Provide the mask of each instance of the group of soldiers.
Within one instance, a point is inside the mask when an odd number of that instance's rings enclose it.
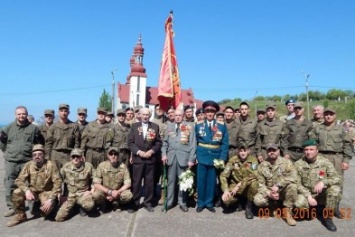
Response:
[[[148,211],[154,211],[153,205],[154,194],[159,183],[167,189],[161,192],[159,204],[166,203],[162,210],[168,210],[174,206],[177,200],[183,213],[188,211],[187,193],[180,189],[176,195],[179,176],[189,168],[196,173],[196,212],[202,212],[205,208],[211,212],[215,212],[215,207],[223,206],[227,210],[245,210],[246,219],[254,218],[253,205],[259,207],[263,212],[281,216],[290,225],[296,225],[295,213],[313,207],[324,210],[334,214],[324,216],[324,224],[330,231],[337,231],[331,217],[343,218],[343,214],[339,210],[339,204],[343,187],[344,170],[349,169],[349,161],[353,154],[352,140],[345,128],[336,123],[336,112],[333,108],[313,107],[313,120],[305,119],[303,104],[290,99],[286,103],[288,114],[278,118],[275,104],[268,104],[264,110],[258,110],[256,117],[250,115],[250,108],[248,102],[242,102],[237,109],[227,105],[221,113],[218,103],[211,101],[205,101],[202,107],[194,111],[192,106],[186,106],[182,109],[170,109],[165,113],[157,104],[155,108],[155,118],[150,118],[152,113],[149,109],[140,107],[119,109],[115,116],[102,108],[97,108],[97,119],[92,122],[86,122],[87,108],[77,109],[78,120],[74,123],[68,119],[70,108],[68,104],[59,104],[59,121],[54,122],[55,110],[48,109],[44,111],[45,123],[38,127],[27,120],[28,113],[26,107],[18,106],[15,111],[16,121],[2,129],[0,143],[5,159],[5,176],[6,198],[8,209],[4,216],[16,216],[7,225],[12,226],[27,220],[25,209],[25,200],[34,202],[31,213],[47,217],[53,215],[56,221],[63,221],[68,218],[75,205],[79,207],[80,215],[85,215],[95,209],[95,204],[103,212],[107,211],[108,203],[115,210],[128,203],[128,211],[133,212],[139,209],[142,181],[145,192],[144,208]],[[217,169],[213,163],[217,160],[226,164]]]

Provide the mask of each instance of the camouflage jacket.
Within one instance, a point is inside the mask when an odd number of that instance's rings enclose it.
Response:
[[[94,169],[91,163],[84,162],[78,169],[72,162],[68,162],[61,168],[60,173],[62,177],[64,182],[67,186],[67,188],[69,192],[69,196],[74,194],[79,194],[84,192],[90,190],[92,181],[94,174]]]
[[[122,125],[119,123],[115,125],[115,129],[113,135],[111,132],[110,136],[114,135],[112,146],[121,149],[128,149],[128,136],[130,129],[130,124],[124,123],[124,125]]]
[[[50,199],[56,199],[57,195],[61,193],[62,180],[58,170],[55,164],[49,160],[45,160],[43,166],[39,169],[35,163],[36,162],[31,161],[27,162],[21,171],[18,177],[15,181],[15,183],[21,190],[25,192],[29,189],[33,192],[37,192],[52,191],[51,196],[50,194]]]
[[[119,167],[113,167],[110,161],[104,161],[98,165],[93,181],[94,184],[102,184],[103,186],[108,188],[112,190],[116,190],[120,189],[123,185],[127,185],[127,184],[131,185],[131,180],[129,171],[126,166],[126,165],[122,163],[117,166]]]
[[[107,149],[112,145],[113,139],[107,135],[112,132],[113,132],[114,128],[113,128],[112,124],[107,123],[101,124],[96,120],[91,122],[85,127],[85,128],[82,134],[80,147],[83,151],[84,150],[88,148],[101,149]]]
[[[301,159],[294,163],[298,173],[299,177],[299,183],[298,187],[299,193],[303,194],[306,198],[310,195],[315,195],[316,194],[313,190],[315,185],[321,180],[325,186],[339,185],[342,181],[342,179],[335,169],[332,163],[328,160],[322,156],[318,155],[315,162],[311,163],[307,162],[305,158]]]
[[[257,171],[258,161],[255,156],[249,155],[246,160],[242,163],[237,155],[230,158],[226,165],[224,171],[220,175],[220,179],[221,187],[222,191],[225,191],[236,186],[238,183],[242,182],[242,185],[239,191],[243,191],[245,187],[247,187],[252,181],[257,180]]]
[[[259,190],[265,197],[269,189],[274,185],[278,186],[280,189],[285,187],[289,184],[293,183],[297,183],[298,179],[297,171],[295,167],[292,162],[288,159],[279,156],[273,165],[267,160],[262,162],[258,167],[258,172]]]
[[[281,144],[281,148],[283,152],[284,155],[289,154],[288,149],[289,148],[293,148],[302,149],[302,144],[307,140],[315,137],[314,132],[313,124],[309,120],[305,119],[299,123],[294,119],[291,119],[284,123],[282,130]]]
[[[343,126],[337,124],[333,124],[329,126],[324,125],[326,124],[321,124],[315,128],[315,135],[319,143],[318,148],[320,152],[324,151],[328,151],[335,152],[343,154],[343,162],[348,163],[351,158],[353,154],[352,147],[352,143],[350,137],[343,127]]]
[[[63,150],[70,151],[74,148],[79,148],[80,144],[80,136],[78,124],[71,121],[67,121],[69,122],[65,124],[60,122],[53,123],[49,128],[47,135],[45,147],[46,153],[46,157],[48,160],[51,156],[52,149],[53,150]]]
[[[241,141],[242,140],[241,136],[242,128],[241,124],[234,120],[232,122],[228,123],[226,121],[227,131],[228,129],[229,144],[229,148],[233,148],[236,149],[238,145]]]
[[[274,120],[270,122],[266,119],[260,123],[258,125],[258,133],[256,145],[257,155],[262,155],[262,150],[264,150],[265,149],[267,144],[271,143],[280,145],[281,138],[282,134],[283,122],[275,118]]]
[[[244,122],[240,117],[235,120],[241,125],[240,139],[248,145],[251,150],[251,152],[254,152],[254,147],[256,143],[257,132],[257,128],[258,124],[256,120],[257,119],[251,119],[249,116]]]

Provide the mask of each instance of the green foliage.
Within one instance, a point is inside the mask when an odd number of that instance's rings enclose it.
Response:
[[[323,107],[326,108],[329,106],[329,101],[328,100],[324,100],[323,103]]]
[[[104,89],[102,94],[99,100],[99,107],[102,107],[106,109],[106,111],[112,111],[112,99],[111,95],[108,94],[105,89]]]
[[[349,114],[348,113],[348,118],[353,119],[355,119],[355,100],[353,100],[349,102],[346,107],[347,107],[347,110]]]

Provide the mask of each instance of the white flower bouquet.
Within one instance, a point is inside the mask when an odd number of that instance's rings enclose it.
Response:
[[[185,172],[181,173],[181,174],[179,177],[179,187],[180,191],[188,192],[190,196],[191,195],[192,195],[194,190],[193,189],[194,177],[194,173],[189,169],[188,168]]]

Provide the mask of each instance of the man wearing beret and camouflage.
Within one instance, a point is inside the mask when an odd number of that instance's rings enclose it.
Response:
[[[108,160],[103,162],[98,165],[93,181],[94,186],[95,190],[93,194],[96,203],[99,205],[101,212],[106,212],[107,203],[111,203],[114,211],[120,208],[120,204],[125,204],[131,201],[133,196],[130,190],[131,185],[131,181],[130,174],[126,165],[119,160],[119,149],[115,147],[110,147],[107,154]]]
[[[280,201],[282,201],[285,208],[283,212],[283,216],[286,220],[287,224],[291,226],[295,226],[296,222],[292,216],[292,209],[295,205],[295,200],[297,197],[297,187],[298,177],[296,168],[290,160],[280,156],[279,145],[275,144],[268,144],[266,147],[267,159],[258,165],[258,175],[259,189],[254,198],[254,202],[257,207],[269,208],[271,213],[277,209]]]
[[[335,109],[331,108],[326,108],[324,111],[324,123],[321,124],[315,127],[315,135],[318,142],[318,149],[320,154],[331,162],[334,166],[339,175],[344,179],[344,171],[348,169],[350,160],[353,154],[351,140],[345,130],[343,126],[337,124],[336,119],[336,113]],[[335,211],[335,217],[342,219],[343,217],[339,210],[339,204]],[[343,182],[340,185],[343,190]]]
[[[62,180],[55,164],[51,161],[44,159],[44,146],[39,144],[40,145],[34,145],[32,151],[32,160],[26,163],[15,182],[18,188],[14,190],[12,197],[15,213],[16,213],[14,219],[8,222],[6,226],[10,227],[19,224],[27,220],[27,217],[25,211],[25,200],[29,201],[36,202],[39,210],[33,210],[33,212],[39,211],[45,218],[53,211],[57,201],[57,197],[61,191]]]
[[[81,136],[84,129],[88,124],[87,119],[86,121],[87,115],[87,108],[81,107],[77,109],[77,116],[78,120],[75,122],[77,123],[79,127],[79,132]]]
[[[275,144],[280,145],[281,138],[282,134],[283,122],[279,121],[276,117],[277,112],[276,111],[276,105],[274,104],[270,104],[266,106],[266,119],[258,124],[257,129],[258,133],[257,134],[256,146],[255,146],[257,153],[257,157],[260,162],[261,162],[265,159],[267,155],[266,152],[266,148],[267,144]]]
[[[284,157],[294,162],[302,158],[303,154],[303,150],[302,146],[303,142],[311,138],[314,138],[314,132],[313,123],[304,117],[304,112],[303,103],[297,102],[294,106],[295,117],[285,122],[282,130],[281,145]]]
[[[252,219],[254,216],[252,210],[252,205],[254,197],[258,191],[259,184],[257,180],[257,167],[259,163],[256,157],[249,154],[250,152],[249,148],[245,143],[241,143],[238,147],[237,152],[237,156],[231,157],[226,165],[224,171],[220,175],[220,179],[222,191],[223,191],[222,200],[225,205],[230,206],[238,201],[239,205],[237,210],[241,212],[242,208],[241,203],[239,199],[247,199],[245,211],[245,215],[247,219]]]
[[[53,124],[54,120],[55,114],[54,110],[50,109],[46,109],[44,112],[45,122],[43,125],[39,126],[41,133],[45,140],[47,137],[47,133],[49,129],[49,127]]]
[[[71,151],[70,156],[72,161],[68,162],[61,168],[60,173],[63,179],[66,188],[64,191],[64,197],[60,198],[65,200],[58,212],[55,218],[56,222],[61,222],[65,220],[69,217],[71,211],[76,204],[80,206],[80,215],[85,216],[93,209],[95,204],[94,199],[92,195],[91,186],[92,180],[94,176],[94,170],[93,166],[89,163],[83,160],[82,150],[76,148]]]
[[[211,212],[215,212],[214,203],[213,204],[216,188],[216,169],[214,166],[214,160],[217,159],[223,162],[227,161],[228,151],[228,133],[226,125],[218,122],[213,118],[218,110],[219,112],[219,105],[213,101],[205,101],[203,104],[203,110],[206,115],[206,120],[198,122],[195,126],[195,130],[197,142],[197,147],[196,154],[198,163],[197,166],[197,189],[198,195],[196,212],[201,213],[205,207]]]
[[[46,152],[46,159],[49,159],[55,162],[58,168],[59,169],[70,160],[70,153],[73,148],[79,148],[80,144],[80,136],[78,124],[70,121],[68,117],[70,113],[69,106],[68,104],[59,104],[59,121],[50,126],[47,135],[45,147]]]
[[[282,122],[286,122],[286,121],[291,119],[294,118],[294,106],[296,102],[296,100],[292,98],[291,98],[289,99],[285,102],[285,103],[288,113],[286,115],[282,115],[280,118],[280,119]]]
[[[326,228],[331,231],[336,231],[337,229],[332,220],[333,214],[337,207],[341,194],[341,189],[340,185],[342,181],[341,175],[339,175],[330,161],[318,154],[317,141],[313,139],[312,140],[308,140],[303,144],[305,157],[294,163],[300,178],[300,182],[298,188],[300,194],[296,201],[296,206],[305,208],[319,206],[324,207],[321,213]]]
[[[107,123],[106,118],[106,110],[103,108],[97,108],[97,119],[89,123],[85,128],[82,134],[80,147],[85,153],[85,157],[86,161],[92,164],[96,168],[100,163],[104,161],[106,157],[105,152],[107,148],[111,146],[114,138],[115,133],[111,123]]]

